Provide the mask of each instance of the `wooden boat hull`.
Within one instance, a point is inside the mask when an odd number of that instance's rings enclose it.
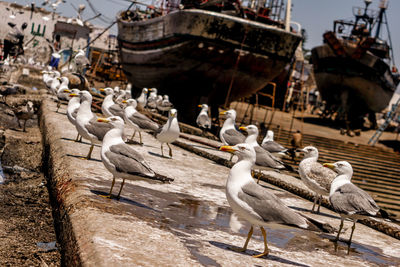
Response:
[[[128,78],[136,88],[149,87],[156,87],[161,94],[167,94],[186,120],[194,119],[198,111],[194,107],[201,103],[207,103],[215,109],[223,104],[251,94],[259,90],[280,73],[291,60],[301,39],[298,35],[264,24],[214,12],[201,10],[183,10],[172,12],[164,16],[142,21],[127,22],[118,20],[118,35],[121,63]]]

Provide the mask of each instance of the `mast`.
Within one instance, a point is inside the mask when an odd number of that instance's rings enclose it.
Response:
[[[387,9],[386,0],[381,0],[379,8],[380,8],[380,10],[377,23],[377,27],[375,35],[376,40],[377,39],[379,39],[380,32],[382,23],[383,21],[383,17],[385,13],[386,7]]]
[[[291,12],[291,6],[292,0],[288,0],[287,3],[285,17],[285,29],[286,31],[290,31]]]

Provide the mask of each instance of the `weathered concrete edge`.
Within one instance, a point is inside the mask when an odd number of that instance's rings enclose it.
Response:
[[[260,179],[264,181],[279,187],[303,198],[310,200],[314,200],[314,195],[308,191],[274,177],[268,175],[262,174],[257,173],[256,179],[260,174]],[[385,222],[380,220],[370,219],[365,219],[357,221],[376,230],[400,240],[400,230]],[[211,160],[218,164],[223,165],[229,168],[233,166],[232,162],[202,150],[180,141],[175,141],[173,144],[198,155]],[[327,208],[333,210],[332,206],[327,200],[323,199],[321,206],[322,205]],[[180,136],[184,138],[186,136]]]
[[[58,241],[61,246],[62,265],[67,266],[82,266],[83,263],[73,221],[71,219],[71,212],[73,205],[69,200],[68,195],[75,190],[76,186],[72,178],[70,166],[62,159],[66,156],[63,152],[61,137],[61,129],[55,127],[55,123],[49,115],[49,112],[51,112],[49,99],[45,97],[42,102],[38,117],[42,138],[43,150],[44,172],[48,180],[49,193],[53,208],[53,214]]]

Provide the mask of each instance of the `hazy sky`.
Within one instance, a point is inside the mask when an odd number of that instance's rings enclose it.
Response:
[[[322,44],[322,34],[326,31],[332,29],[334,19],[353,19],[352,10],[352,6],[364,6],[364,0],[292,0],[293,5],[292,14],[292,20],[301,24],[303,28],[307,30],[308,39],[305,45],[307,49]],[[398,14],[400,11],[400,0],[389,0],[389,7],[387,13],[392,40],[395,59],[398,69],[400,66],[400,30],[397,28],[400,24],[400,17]],[[130,3],[124,0],[90,0],[97,10],[105,16],[111,20],[117,12],[127,7]],[[83,14],[84,19],[88,19],[94,15],[88,4],[87,0],[68,0],[60,5],[57,11],[66,16],[75,16],[76,14],[71,4],[77,7],[81,3],[86,4],[86,9]],[[18,0],[8,2],[16,2],[22,4],[29,4],[33,1],[40,7],[44,0]],[[95,24],[106,26],[110,24],[97,19],[92,21]],[[377,10],[380,0],[374,0],[370,7]],[[145,0],[142,2],[151,3],[151,0]]]

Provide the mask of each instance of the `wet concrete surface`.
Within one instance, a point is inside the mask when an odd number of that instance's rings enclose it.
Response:
[[[353,266],[400,265],[400,242],[395,239],[360,224],[356,226],[351,254],[346,256],[347,244],[340,242],[338,252],[334,252],[334,246],[331,241],[336,235],[310,232],[298,229],[271,225],[267,230],[270,253],[266,258],[257,259],[250,256],[263,251],[263,242],[259,229],[255,229],[255,233],[245,253],[234,252],[228,248],[243,246],[250,224],[233,215],[225,196],[225,184],[229,169],[173,145],[173,158],[161,157],[160,145],[151,135],[143,134],[144,146],[132,146],[143,155],[155,171],[175,179],[171,184],[157,184],[144,181],[126,181],[120,200],[103,198],[110,188],[112,177],[100,161],[99,146],[94,147],[93,160],[88,161],[79,159],[87,154],[89,147],[88,143],[75,143],[76,131],[64,115],[65,105],[60,109],[61,113],[56,113],[56,104],[45,100],[42,118],[46,142],[49,147],[49,156],[55,196],[63,207],[64,217],[68,216],[75,241],[68,246],[75,246],[77,254],[83,265],[114,266],[200,266],[318,266],[328,264],[335,266]],[[328,209],[321,208],[321,216],[309,213],[312,203],[269,184],[262,183],[270,192],[276,194],[288,205],[314,218],[328,223],[336,228],[340,224],[339,216]],[[348,238],[352,222],[346,221],[343,241]],[[205,149],[223,157],[230,157],[222,152],[205,147]],[[117,180],[114,190],[115,195],[118,191],[121,181]],[[132,135],[132,129],[126,129],[126,136]]]

